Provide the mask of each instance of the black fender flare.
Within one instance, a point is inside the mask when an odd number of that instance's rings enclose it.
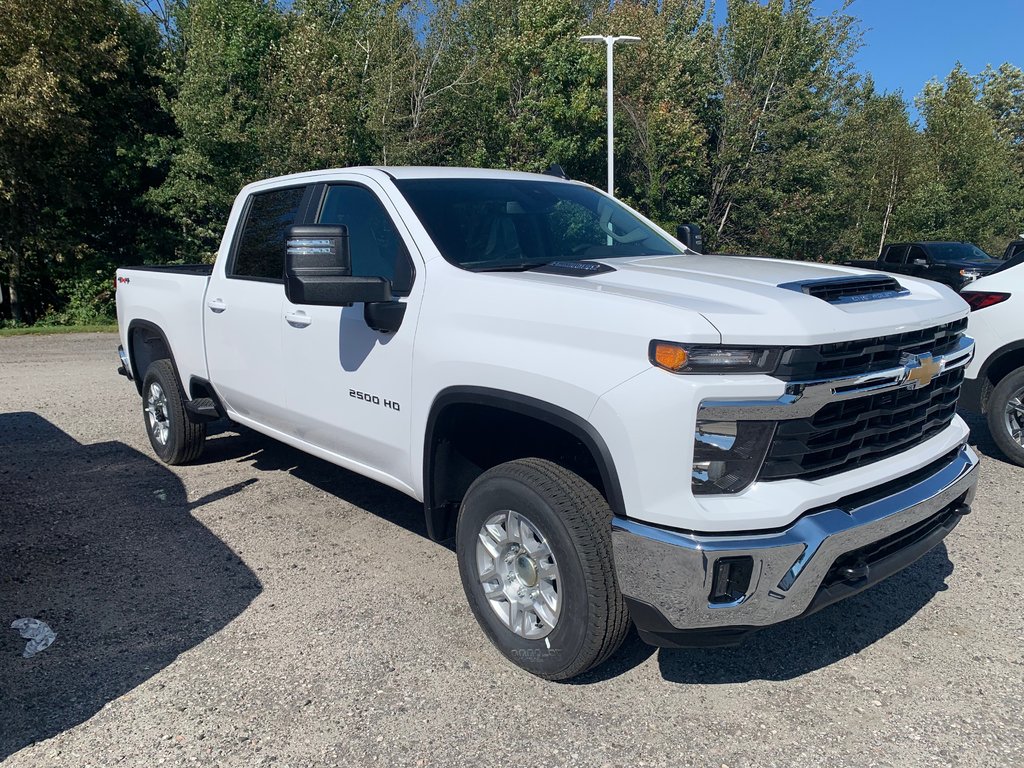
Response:
[[[443,536],[449,511],[434,499],[434,465],[438,443],[435,439],[435,431],[439,417],[448,406],[465,404],[487,406],[538,419],[564,431],[579,441],[590,453],[599,472],[608,502],[615,517],[626,517],[625,506],[620,483],[613,459],[605,441],[594,426],[576,413],[542,400],[509,391],[475,386],[455,386],[441,390],[433,400],[427,420],[424,439],[423,472],[424,502],[428,535],[436,541]]]
[[[1024,351],[1024,339],[1008,343],[989,354],[979,369],[979,373],[976,379],[965,379],[962,397],[963,406],[971,411],[979,413],[986,413],[987,400],[992,388],[988,378],[991,367],[1003,358],[1012,353]]]
[[[173,350],[164,331],[156,324],[150,321],[142,319],[134,319],[129,324],[126,336],[128,347],[126,351],[129,356],[134,380],[141,396],[145,371],[139,370],[136,360],[133,336],[135,331],[142,330],[152,333],[158,336],[167,350],[171,364],[180,384],[182,379],[175,360]]]

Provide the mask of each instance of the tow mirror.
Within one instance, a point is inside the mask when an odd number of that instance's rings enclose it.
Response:
[[[294,304],[330,306],[346,306],[356,303],[386,302],[391,300],[391,284],[386,278],[352,276],[348,231],[346,226],[307,225],[290,227],[287,234],[285,266],[285,289],[288,300]]]
[[[703,253],[703,241],[700,227],[697,224],[691,223],[682,224],[677,227],[677,239],[684,243],[689,249],[697,253]]]

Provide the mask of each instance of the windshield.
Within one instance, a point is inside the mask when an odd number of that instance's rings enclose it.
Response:
[[[561,260],[599,259],[634,256],[680,254],[684,251],[644,223],[626,207],[588,187],[554,180],[461,178],[457,179],[408,179],[395,182],[445,258],[456,266],[475,271],[527,268]]]
[[[928,244],[928,252],[935,261],[942,262],[965,261],[992,260],[992,258],[988,253],[970,243],[932,243]]]

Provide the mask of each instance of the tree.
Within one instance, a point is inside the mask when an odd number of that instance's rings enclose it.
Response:
[[[592,24],[593,29],[605,29],[615,34],[636,34],[642,38],[641,44],[618,49],[616,71],[616,177],[620,195],[666,226],[697,219],[705,223],[708,175],[708,130],[717,91],[716,46],[713,27],[702,2],[691,0],[667,0],[659,4],[631,2],[616,3],[608,15],[599,14]]]
[[[878,256],[896,222],[901,221],[902,207],[912,189],[915,165],[918,160],[920,138],[909,120],[906,105],[901,94],[878,94],[870,77],[862,85],[851,105],[841,131],[839,159],[842,165],[837,179],[842,197],[842,208],[847,214],[846,225],[836,244],[835,254],[843,258],[857,258],[862,255]]]
[[[1014,159],[1010,145],[1000,137],[996,122],[981,100],[977,81],[958,64],[943,82],[931,81],[917,101],[924,120],[925,161],[922,167],[928,179],[921,186],[908,220],[909,228],[918,238],[931,239],[967,240],[989,249],[1000,249],[1016,232],[1015,203],[1020,200],[1020,179],[1014,172]]]
[[[836,163],[837,131],[849,95],[851,59],[857,40],[853,18],[838,12],[824,18],[815,17],[811,0],[771,0],[763,5],[757,0],[730,0],[727,21],[720,34],[721,106],[712,133],[712,170],[708,214],[712,237],[726,247],[764,250],[782,257],[820,257],[834,241],[839,226],[833,179]]]
[[[6,21],[0,29],[0,265],[5,273],[9,313],[17,322],[39,316],[56,296],[60,281],[86,277],[96,283],[98,266],[109,264],[137,244],[141,220],[136,202],[151,178],[145,171],[145,145],[151,135],[163,129],[157,97],[159,41],[154,24],[118,0],[0,0],[0,16]],[[101,281],[109,289],[109,278]]]
[[[284,22],[272,0],[194,0],[174,7],[174,25],[179,35],[169,53],[168,78],[175,94],[170,105],[178,135],[166,142],[163,151],[170,160],[167,179],[149,198],[173,222],[178,234],[176,251],[168,256],[189,261],[213,258],[231,203],[243,185],[259,178],[265,162],[263,151],[267,125],[266,74],[279,51]]]

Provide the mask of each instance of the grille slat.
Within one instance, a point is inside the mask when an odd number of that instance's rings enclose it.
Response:
[[[966,329],[967,319],[963,319],[928,329],[864,340],[790,349],[784,353],[780,366],[775,375],[787,381],[808,381],[857,375],[898,366],[903,354],[921,354],[927,352],[937,355],[946,353],[954,348]]]
[[[904,389],[833,402],[825,406],[812,417],[779,422],[759,477],[762,481],[798,478],[809,480],[866,465],[896,454],[937,434],[947,427],[954,417],[964,371],[960,368],[938,375],[926,388]],[[967,325],[964,320],[925,330],[858,342],[852,342],[789,351],[789,373],[800,372],[798,379],[805,380],[851,376],[898,366],[904,354],[942,354],[955,348]],[[836,368],[837,360],[846,366]]]

